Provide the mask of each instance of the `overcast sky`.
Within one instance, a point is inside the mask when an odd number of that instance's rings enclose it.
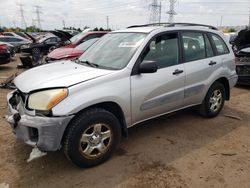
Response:
[[[83,27],[86,25],[92,27],[102,27],[106,28],[106,17],[109,16],[109,26],[113,29],[117,29],[136,24],[144,24],[149,22],[150,12],[149,6],[153,0],[71,0],[0,0],[0,25],[10,27],[17,26],[21,27],[21,20],[20,11],[18,5],[19,3],[23,4],[24,15],[27,25],[32,25],[32,19],[35,24],[36,17],[34,5],[42,6],[41,10],[42,12],[41,17],[42,21],[41,24],[43,29],[59,29],[63,27],[63,19],[66,26]],[[176,22],[191,22],[209,24],[216,26],[220,25],[222,20],[222,25],[248,25],[250,4],[250,0],[178,0],[175,7],[177,14],[174,18]],[[167,12],[169,8],[169,0],[161,0],[162,4],[162,22],[168,22],[168,17]]]

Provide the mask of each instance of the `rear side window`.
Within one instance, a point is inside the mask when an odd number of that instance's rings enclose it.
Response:
[[[4,36],[15,36],[13,34],[9,33],[3,33]]]
[[[23,40],[16,38],[9,38],[9,41],[12,42],[21,42]]]
[[[229,51],[225,43],[221,38],[221,37],[218,36],[214,34],[210,34],[212,41],[214,44],[217,54],[217,55],[221,55],[229,53]]]
[[[184,52],[184,61],[186,62],[193,61],[206,58],[205,42],[204,39],[203,34],[198,32],[183,32],[182,35],[182,44]]]
[[[1,39],[0,37],[0,41],[3,42],[7,42],[8,41],[7,38],[2,37]]]

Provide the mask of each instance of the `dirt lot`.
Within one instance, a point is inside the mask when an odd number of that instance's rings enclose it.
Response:
[[[0,89],[0,143],[1,147],[0,154],[0,184],[5,182],[12,187],[105,187],[191,187],[189,188],[233,187],[250,188],[250,87],[237,87],[232,90],[232,94],[230,102],[226,102],[224,109],[218,117],[213,119],[204,119],[191,110],[182,111],[170,116],[165,116],[134,127],[129,130],[129,139],[123,139],[120,147],[114,156],[104,164],[90,169],[79,169],[66,160],[61,151],[50,153],[44,157],[28,163],[26,161],[31,151],[30,147],[16,140],[13,135],[9,126],[3,117],[6,111],[6,95],[9,90]],[[0,66],[0,81],[2,81],[2,77],[9,76],[18,70],[15,67],[17,62],[13,62],[8,65]],[[239,117],[241,119],[235,119],[226,116],[231,115]]]

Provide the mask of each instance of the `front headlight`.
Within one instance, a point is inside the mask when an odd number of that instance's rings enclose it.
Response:
[[[46,90],[34,93],[29,96],[28,101],[28,107],[29,109],[38,110],[50,110],[64,99],[66,98],[68,94],[68,90],[65,88],[61,88],[63,89],[54,89]]]

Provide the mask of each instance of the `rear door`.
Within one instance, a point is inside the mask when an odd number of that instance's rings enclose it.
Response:
[[[183,57],[184,65],[186,72],[186,77],[184,95],[184,105],[187,106],[201,103],[204,97],[204,93],[208,90],[207,89],[210,85],[213,78],[213,72],[217,69],[218,65],[216,55],[210,40],[205,32],[193,31],[185,31],[181,33],[182,39],[182,43]]]
[[[132,123],[134,123],[171,111],[180,108],[183,104],[184,91],[185,75],[184,65],[179,63],[180,57],[179,50],[178,33],[176,32],[159,35],[153,38],[146,47],[139,60],[139,63],[146,61],[155,61],[158,66],[158,70],[154,73],[140,74],[136,74],[131,76],[131,101]]]

